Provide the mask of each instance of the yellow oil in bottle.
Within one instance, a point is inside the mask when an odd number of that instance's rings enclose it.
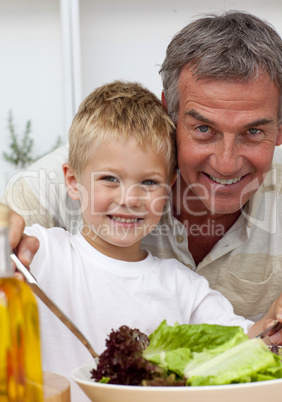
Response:
[[[0,298],[0,402],[43,402],[43,378],[42,374],[38,310],[35,297],[27,284],[13,277],[13,272],[7,261],[9,259],[7,234],[0,225]]]
[[[0,401],[19,402],[35,402],[43,401],[43,385],[41,364],[39,324],[37,305],[34,297],[28,285],[14,278],[0,278],[0,385]]]

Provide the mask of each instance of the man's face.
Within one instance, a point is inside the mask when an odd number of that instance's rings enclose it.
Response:
[[[280,145],[282,140],[282,127],[278,125],[278,115],[279,93],[278,89],[267,74],[247,83],[209,79],[196,80],[187,66],[181,71],[179,85],[180,101],[177,128],[178,163],[182,178],[187,186],[186,199],[185,204],[191,213],[197,213],[208,210],[218,214],[229,214],[238,211],[250,198],[262,183],[266,174],[270,169],[275,145]]]

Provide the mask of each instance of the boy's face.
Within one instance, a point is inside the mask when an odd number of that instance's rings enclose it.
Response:
[[[153,230],[160,220],[170,189],[169,177],[167,163],[163,154],[153,151],[150,147],[145,151],[136,144],[135,140],[121,141],[112,140],[97,147],[93,146],[91,157],[83,173],[83,177],[76,190],[69,190],[70,196],[75,199],[80,199],[84,223],[83,234],[94,247],[110,257],[120,259],[141,259],[143,254],[140,249],[140,242],[143,237]],[[67,186],[68,184],[68,174],[72,170],[68,167],[64,167]],[[73,174],[73,186],[75,179]]]

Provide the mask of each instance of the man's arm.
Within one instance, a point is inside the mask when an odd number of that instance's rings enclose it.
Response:
[[[27,226],[37,223],[47,228],[55,226],[60,226],[68,228],[68,215],[65,214],[65,206],[66,202],[65,197],[65,186],[62,168],[62,164],[68,160],[68,145],[65,145],[46,155],[35,162],[27,169],[13,176],[6,185],[6,190],[4,195],[0,200],[4,204],[8,205],[11,209],[23,217]]]
[[[63,208],[59,209],[57,207],[59,198],[63,198],[58,188],[64,187],[64,183],[62,169],[62,164],[68,159],[68,146],[66,145],[43,157],[33,164],[26,170],[12,177],[7,184],[5,194],[1,197],[0,202],[7,205],[12,210],[9,236],[11,247],[17,254],[23,264],[29,266],[39,246],[38,240],[33,237],[23,235],[25,225],[30,226],[35,223],[40,224],[45,227],[51,227],[56,226],[57,222],[62,222],[59,215]]]
[[[7,184],[5,195],[1,197],[0,202],[7,205],[11,210],[15,212],[23,218],[26,226],[30,226],[37,223],[45,227],[51,227],[55,226],[54,221],[52,217],[46,209],[40,204],[40,200],[36,197],[33,191],[25,177],[21,176],[14,181]]]

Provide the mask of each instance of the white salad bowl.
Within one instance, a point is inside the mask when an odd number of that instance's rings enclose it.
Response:
[[[180,386],[172,387],[152,387],[134,386],[114,385],[95,382],[91,377],[90,372],[93,368],[97,368],[94,361],[74,370],[71,374],[72,378],[93,402],[249,402],[253,401],[258,402],[264,402],[268,401],[275,402],[281,402],[282,394],[282,379],[272,380],[259,382],[225,385],[203,386],[184,387]]]

